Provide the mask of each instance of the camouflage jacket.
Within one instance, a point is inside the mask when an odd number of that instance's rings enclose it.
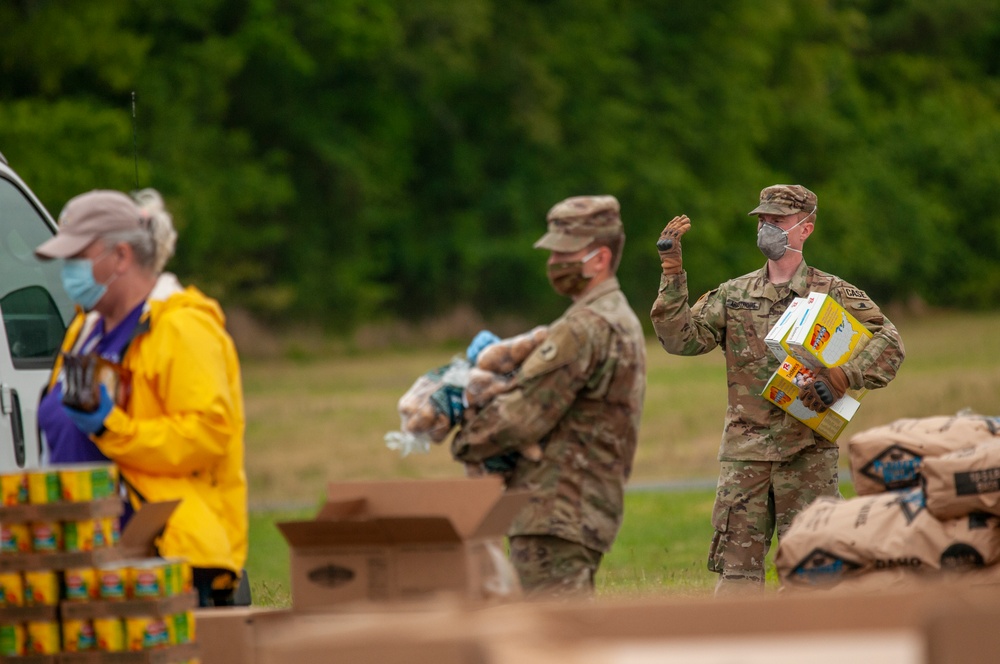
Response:
[[[617,280],[612,278],[579,299],[550,326],[547,339],[525,360],[515,376],[515,388],[498,396],[477,412],[466,411],[466,420],[451,444],[454,458],[474,463],[537,443],[544,449],[541,462],[520,457],[508,477],[507,490],[527,490],[532,493],[529,504],[514,521],[508,535],[552,535],[598,550],[608,551],[622,522],[624,485],[632,469],[645,390],[645,344],[641,324],[620,289]]]
[[[694,305],[689,307],[686,273],[662,276],[658,295],[651,311],[651,319],[660,344],[670,353],[680,355],[699,355],[721,346],[727,359],[728,405],[719,459],[728,461],[741,460],[774,461],[786,458],[809,446],[828,447],[836,446],[759,395],[779,363],[764,343],[765,336],[794,298],[807,296],[810,291],[828,293],[873,333],[873,338],[859,354],[842,366],[853,388],[880,388],[893,379],[904,358],[904,346],[897,329],[866,294],[840,278],[810,267],[803,261],[788,284],[775,285],[768,281],[766,267],[726,282],[701,297]]]

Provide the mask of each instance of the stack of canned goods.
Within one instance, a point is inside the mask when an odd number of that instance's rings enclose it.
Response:
[[[59,622],[54,619],[56,607],[60,599],[59,584],[57,574],[49,570],[35,570],[22,572],[9,572],[0,574],[0,608],[21,607],[53,607],[48,617],[22,622],[0,623],[0,656],[13,656],[31,654],[52,654],[59,651],[60,643]]]
[[[191,567],[184,560],[151,558],[105,561],[117,554],[109,550],[119,544],[119,518],[105,515],[120,513],[118,496],[118,469],[112,464],[90,464],[48,468],[0,475],[0,658],[34,655],[139,651],[194,643],[193,584]],[[193,648],[187,647],[156,655],[164,661],[186,661]]]
[[[55,467],[31,471],[0,475],[0,496],[5,507],[27,504],[32,505],[48,505],[60,503],[83,503],[117,496],[118,471],[115,465],[105,463]],[[0,554],[78,552],[112,547],[117,544],[120,534],[118,517],[105,517],[69,521],[45,520],[18,523],[0,519]]]
[[[111,652],[140,651],[194,643],[194,613],[189,610],[164,615],[152,614],[141,616],[118,617],[114,616],[80,620],[67,620],[63,622],[62,631],[65,652],[83,652],[90,651]]]
[[[98,651],[109,652],[137,651],[193,643],[195,630],[194,616],[191,610],[172,610],[169,600],[193,592],[191,566],[182,559],[145,558],[110,562],[94,567],[67,569],[62,574],[63,580],[61,593],[58,572],[32,571],[0,575],[1,607],[57,605],[60,599],[67,603],[101,602],[100,616],[91,618],[69,618],[0,624],[0,656]],[[75,616],[88,611],[64,611]],[[130,605],[128,600],[145,600]]]
[[[110,601],[145,600],[159,601],[189,593],[193,590],[191,568],[184,560],[149,558],[108,563],[92,570],[66,570],[66,601],[89,601],[95,593],[84,593],[83,588],[95,588],[97,598]],[[147,613],[132,610],[124,617],[115,616],[81,620],[63,621],[63,641],[65,650],[71,652],[91,650],[108,651],[135,651],[191,643],[194,639],[194,616],[190,610],[169,612],[151,610]],[[80,589],[74,598],[70,592],[71,587]],[[85,577],[78,582],[77,576]]]
[[[48,504],[62,502],[87,502],[117,495],[118,477],[118,467],[110,463],[96,463],[58,466],[52,466],[41,469],[0,474],[0,498],[4,507],[25,504]]]

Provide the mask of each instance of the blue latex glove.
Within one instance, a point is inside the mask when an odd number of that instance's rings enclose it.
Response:
[[[80,431],[88,435],[101,433],[104,429],[104,422],[111,411],[114,405],[105,385],[100,384],[100,402],[97,409],[93,412],[86,412],[63,405],[64,410]]]
[[[501,340],[497,335],[487,330],[481,330],[474,338],[466,350],[466,357],[470,364],[474,365],[479,354],[483,350],[487,347]]]

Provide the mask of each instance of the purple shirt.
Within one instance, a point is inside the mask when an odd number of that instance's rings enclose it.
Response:
[[[40,401],[38,411],[38,421],[47,443],[49,453],[48,462],[52,464],[82,463],[109,460],[87,436],[79,430],[65,412],[62,405],[63,377],[61,372],[58,381]],[[120,363],[122,355],[132,336],[142,314],[144,303],[140,303],[122,322],[105,334],[103,318],[99,320],[84,343],[79,347],[81,352],[93,352],[110,361]]]

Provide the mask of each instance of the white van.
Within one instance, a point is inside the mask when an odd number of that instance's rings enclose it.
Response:
[[[74,307],[62,288],[60,276],[61,261],[38,261],[33,252],[34,248],[55,234],[56,224],[44,207],[27,186],[8,165],[6,159],[0,153],[0,315],[4,324],[0,328],[0,472],[38,467],[42,458],[42,442],[37,423],[37,406],[67,325],[73,315]]]

